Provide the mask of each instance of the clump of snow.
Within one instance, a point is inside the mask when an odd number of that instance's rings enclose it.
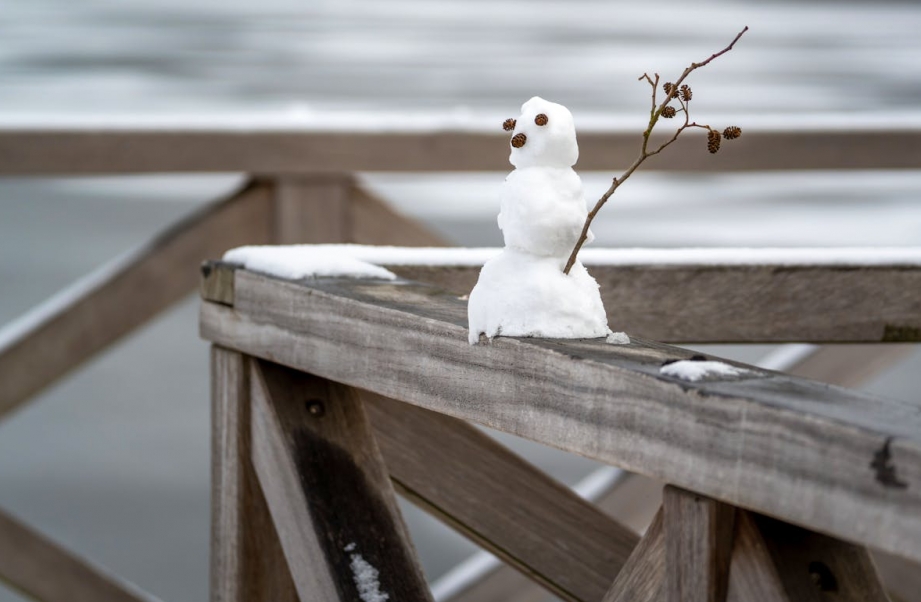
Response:
[[[524,104],[515,123],[510,161],[516,168],[506,179],[501,192],[501,207],[497,222],[504,236],[505,248],[485,263],[468,301],[469,342],[474,345],[481,336],[526,336],[560,338],[587,338],[606,337],[610,332],[597,283],[578,261],[566,275],[563,268],[580,235],[587,213],[581,179],[571,168],[578,158],[578,147],[571,113],[563,106],[535,97]]]
[[[569,275],[562,273],[562,264],[559,259],[533,256],[513,249],[507,249],[485,264],[468,301],[469,341],[475,344],[482,333],[491,338],[498,335],[561,338],[586,338],[605,337],[610,332],[597,283],[579,262],[574,265]]]
[[[379,571],[364,559],[360,554],[354,553],[350,554],[350,567],[352,571],[354,580],[360,597],[363,602],[386,602],[389,598],[389,594],[380,592]],[[353,552],[356,548],[356,543],[350,543],[343,549],[347,552]]]
[[[395,274],[386,269],[353,256],[342,248],[348,245],[290,245],[288,246],[246,246],[233,249],[225,253],[223,259],[228,262],[241,265],[247,269],[286,279],[295,279],[327,277],[372,278],[391,280],[396,278]]]
[[[501,206],[497,222],[503,233],[505,246],[542,256],[568,256],[580,236],[587,214],[586,204],[581,179],[571,167],[551,167],[541,166],[514,169],[506,178],[501,193]],[[590,236],[588,242],[594,237]]]
[[[628,335],[624,332],[612,332],[607,335],[606,339],[606,343],[610,344],[619,345],[630,344],[630,339]]]
[[[526,136],[525,144],[519,148],[511,147],[509,162],[517,168],[534,167],[571,167],[577,162],[579,154],[574,123],[571,112],[564,106],[535,96],[523,104],[512,135],[522,134]],[[539,126],[535,119],[541,114],[547,116],[547,123]]]
[[[741,375],[747,372],[747,370],[718,361],[708,361],[681,360],[669,363],[660,367],[661,374],[689,381],[695,382],[711,376],[724,377],[728,377]]]

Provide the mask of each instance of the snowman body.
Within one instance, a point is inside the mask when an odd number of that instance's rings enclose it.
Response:
[[[510,161],[516,168],[507,177],[502,189],[498,224],[503,234],[505,249],[485,264],[469,298],[468,311],[470,343],[476,343],[480,336],[533,336],[559,338],[585,338],[604,337],[610,332],[596,282],[578,261],[567,275],[562,270],[581,233],[587,214],[581,180],[572,168],[579,157],[572,114],[564,106],[535,97],[523,104],[520,117],[505,123],[513,126]]]

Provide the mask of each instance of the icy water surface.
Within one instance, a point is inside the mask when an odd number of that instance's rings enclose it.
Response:
[[[694,75],[695,105],[700,117],[746,124],[769,115],[795,119],[921,121],[921,4],[662,2],[655,3],[482,1],[108,0],[0,0],[0,121],[68,115],[308,114],[312,111],[381,111],[516,114],[519,104],[534,94],[568,105],[577,116],[610,116],[643,122],[649,90],[635,79],[645,71],[673,74],[723,46],[744,24],[752,27],[735,50]],[[207,599],[208,461],[207,346],[197,339],[195,303],[189,300],[0,424],[0,506],[169,601]],[[624,246],[741,245],[921,245],[921,175],[917,172],[827,173],[682,176],[638,173],[602,214],[595,228],[599,244]],[[98,179],[0,179],[0,323],[7,322],[74,279],[147,238],[206,199],[235,185],[237,176]],[[363,175],[367,182],[400,207],[462,245],[499,244],[494,220],[504,165],[491,174]],[[434,579],[473,548],[462,540],[448,540],[431,520],[407,510],[426,571]],[[587,472],[590,463],[518,442],[528,457],[570,483]],[[869,386],[875,392],[910,399],[917,393],[918,355]],[[582,174],[589,198],[602,192],[612,174]],[[753,362],[764,348],[723,350]],[[0,588],[0,602],[21,599]]]

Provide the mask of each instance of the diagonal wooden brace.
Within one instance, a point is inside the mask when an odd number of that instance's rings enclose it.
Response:
[[[252,403],[252,461],[300,599],[331,601],[376,600],[432,601],[398,508],[390,480],[356,390],[263,361],[252,361],[250,371]]]

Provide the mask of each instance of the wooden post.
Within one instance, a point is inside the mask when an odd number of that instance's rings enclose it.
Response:
[[[325,175],[280,177],[276,182],[275,203],[275,231],[274,240],[276,244],[321,243],[342,243],[351,241],[351,227],[349,215],[349,202],[354,179],[348,175]]]
[[[212,502],[210,594],[211,602],[247,602],[253,600],[269,600],[281,602],[295,602],[298,598],[264,500],[250,462],[250,413],[248,367],[249,360],[243,354],[214,346],[211,353],[212,371]]]
[[[666,601],[671,602],[724,602],[726,594],[733,538],[735,508],[709,498],[668,485],[663,492],[663,512],[666,548]]]
[[[388,599],[401,602],[432,601],[398,508],[390,480],[357,392],[351,388],[262,361],[251,362],[252,428],[252,460],[301,600],[321,600],[329,602]]]

